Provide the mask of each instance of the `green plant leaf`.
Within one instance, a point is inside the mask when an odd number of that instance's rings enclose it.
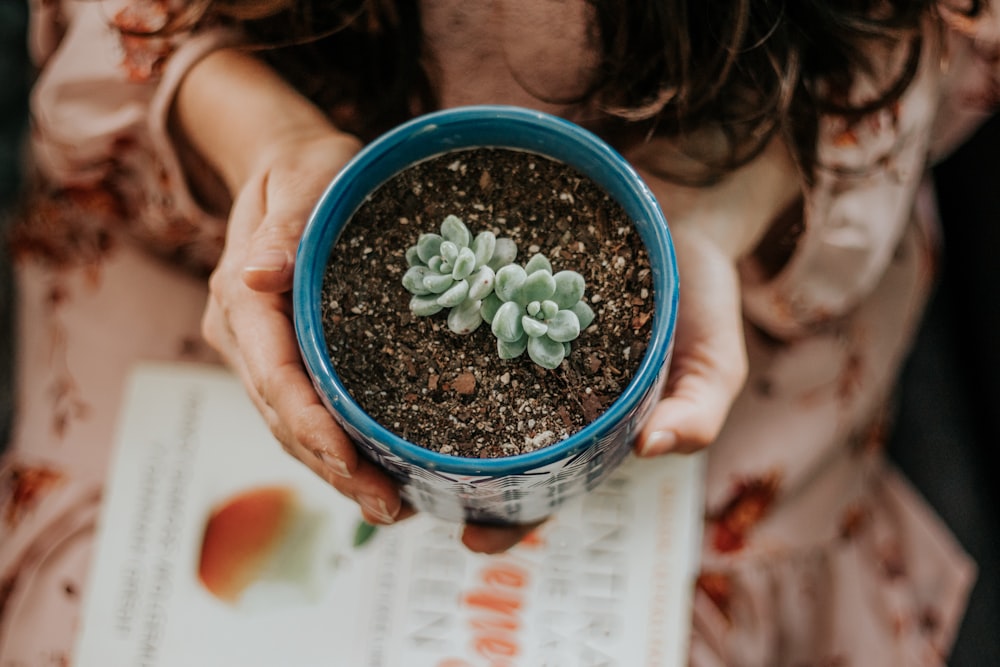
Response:
[[[460,247],[452,241],[446,240],[440,244],[439,254],[446,264],[453,266],[455,263],[459,253]]]
[[[526,272],[530,275],[538,271],[544,271],[550,274],[552,273],[552,265],[548,258],[543,253],[537,253],[532,256],[524,267]]]
[[[552,369],[557,368],[565,357],[565,348],[563,343],[554,341],[546,335],[538,338],[528,338],[527,343],[527,350],[530,358],[537,364],[545,368]]]
[[[526,281],[528,276],[523,268],[515,264],[511,264],[501,268],[495,273],[494,291],[501,300],[507,302],[515,301],[518,296],[519,291]]]
[[[409,308],[414,315],[423,317],[433,315],[444,308],[439,304],[437,295],[432,294],[430,295],[415,295],[411,297],[409,304]]]
[[[478,234],[472,242],[471,247],[476,259],[476,268],[487,265],[493,258],[496,245],[496,236],[491,232],[485,231]]]
[[[413,245],[408,248],[405,254],[405,258],[408,266],[411,267],[426,264],[420,259],[417,245]]]
[[[458,280],[466,279],[476,269],[476,256],[470,248],[462,248],[459,252],[453,264],[452,277]]]
[[[512,359],[522,355],[527,346],[528,336],[523,336],[517,340],[512,342],[508,342],[498,339],[497,344],[498,356],[502,359]]]
[[[524,333],[531,338],[536,338],[545,335],[548,329],[548,325],[544,322],[527,315],[521,317],[521,322]]]
[[[444,239],[440,235],[431,233],[423,233],[419,238],[417,244],[417,254],[419,258],[424,264],[428,264],[432,257],[439,255],[440,246]]]
[[[402,278],[402,284],[411,293],[417,295],[425,295],[431,292],[424,286],[424,280],[430,271],[426,266],[417,265],[409,268]]]
[[[484,320],[491,325],[497,312],[504,302],[492,292],[482,299],[481,314]]]
[[[496,273],[499,269],[514,262],[517,255],[517,247],[515,242],[511,239],[506,237],[496,239],[493,255],[488,264]]]
[[[524,335],[524,330],[521,322],[522,310],[520,305],[511,301],[503,304],[494,315],[491,328],[493,333],[499,340],[510,343],[516,341]]]
[[[430,293],[437,294],[442,294],[452,287],[455,282],[450,274],[446,275],[438,274],[431,272],[426,275],[424,279],[424,286]]]
[[[377,527],[361,519],[356,526],[353,541],[353,546],[356,548],[360,547],[370,540],[377,531]]]
[[[471,239],[471,233],[460,218],[450,213],[444,220],[441,225],[441,235],[447,240],[452,242],[459,247],[469,247]]]
[[[572,306],[571,310],[577,315],[581,330],[586,328],[595,320],[595,314],[591,307],[584,301],[579,301],[578,303]]]
[[[469,299],[457,307],[451,309],[448,314],[447,321],[448,326],[451,331],[457,334],[464,335],[470,334],[477,329],[482,324],[483,320],[481,313],[481,301]]]
[[[464,302],[468,296],[470,288],[468,281],[464,280],[458,280],[447,290],[438,297],[438,301],[439,305],[449,308],[453,308]]]
[[[528,274],[518,293],[517,300],[525,305],[533,301],[543,301],[551,298],[555,292],[556,284],[550,272],[539,270]]]
[[[580,323],[576,314],[571,310],[560,310],[554,317],[548,320],[548,328],[547,335],[554,341],[561,342],[568,342],[578,338],[580,331]]]
[[[560,271],[553,276],[556,286],[554,294],[552,298],[558,305],[561,310],[570,309],[575,304],[581,300],[585,291],[585,281],[582,275],[574,271]]]
[[[492,269],[487,266],[481,266],[475,273],[468,277],[470,288],[468,298],[479,300],[486,298],[486,296],[492,294],[495,279],[495,275]]]

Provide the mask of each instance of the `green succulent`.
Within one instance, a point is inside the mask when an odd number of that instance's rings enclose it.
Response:
[[[495,273],[493,291],[484,297],[481,309],[482,317],[491,324],[492,332],[496,336],[498,353],[502,359],[518,358],[526,349],[530,358],[540,366],[551,369],[557,368],[570,350],[570,344],[594,319],[594,312],[583,299],[585,284],[583,276],[573,271],[563,271],[553,274],[551,263],[544,254],[535,254],[524,267],[512,263],[502,267]]]
[[[455,333],[470,334],[482,324],[481,301],[494,291],[495,271],[515,260],[517,249],[515,243],[509,238],[497,238],[492,232],[484,231],[473,237],[464,222],[456,215],[448,215],[440,225],[440,234],[430,233],[422,234],[415,245],[406,250],[406,259],[409,267],[402,279],[403,285],[412,295],[409,306],[416,316],[430,316],[448,307],[448,328]]]
[[[523,267],[513,263],[518,251],[515,243],[509,238],[496,238],[492,232],[482,232],[474,238],[462,220],[454,215],[448,215],[440,225],[440,234],[425,233],[405,252],[409,267],[402,279],[403,285],[411,294],[410,309],[416,316],[429,316],[448,308],[448,328],[459,335],[472,333],[486,320],[497,339],[498,354],[503,359],[513,359],[527,351],[531,359],[541,367],[556,369],[571,349],[571,343],[595,318],[594,312],[583,299],[585,284],[583,276],[574,271],[553,272],[551,263],[544,254],[535,254]]]

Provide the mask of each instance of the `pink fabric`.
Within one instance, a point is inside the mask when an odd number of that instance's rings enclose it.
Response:
[[[697,586],[691,665],[941,665],[952,642],[975,567],[911,488],[886,465],[880,449],[887,429],[884,404],[918,321],[935,271],[933,195],[925,184],[927,155],[941,155],[963,139],[983,116],[997,82],[997,2],[987,17],[975,24],[949,17],[952,30],[940,41],[928,27],[920,75],[900,103],[851,128],[831,119],[821,127],[820,160],[829,167],[804,194],[806,226],[791,260],[776,276],[764,280],[750,260],[742,266],[751,368],[749,380],[709,458],[703,570]],[[14,241],[21,293],[19,417],[12,449],[0,473],[0,664],[41,665],[70,658],[80,595],[86,595],[85,566],[125,373],[136,359],[215,359],[198,335],[205,295],[204,273],[219,254],[225,222],[198,208],[166,132],[166,115],[176,83],[198,58],[238,37],[216,29],[153,42],[124,37],[117,27],[157,25],[171,10],[164,0],[113,3],[106,0],[41,0],[33,8],[31,49],[43,72],[33,96],[36,185],[33,206]],[[556,91],[570,100],[592,59],[585,42],[586,3],[527,0],[483,3],[423,1],[424,32],[442,68],[440,95],[446,106],[500,101],[531,106],[581,121],[589,110],[535,98],[537,90]],[[554,39],[545,27],[556,23],[566,28]]]

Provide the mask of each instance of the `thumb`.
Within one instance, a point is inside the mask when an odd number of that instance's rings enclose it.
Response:
[[[262,234],[256,234],[251,242],[243,272],[243,280],[246,285],[255,291],[275,293],[285,292],[291,289],[293,280],[295,244],[289,243],[287,238],[277,240],[268,238],[261,239]]]
[[[295,258],[298,244],[305,226],[307,212],[295,210],[286,211],[269,211],[250,238],[243,268],[243,280],[246,285],[255,291],[274,293],[286,292],[292,288]]]
[[[689,365],[687,369],[676,369],[679,377],[671,383],[666,395],[655,407],[639,439],[637,453],[641,456],[654,456],[672,452],[687,453],[698,451],[710,445],[717,437],[727,416],[735,393],[729,388],[735,386],[734,378],[728,378],[722,373],[715,372],[706,367],[697,370]]]
[[[744,338],[738,278],[732,261],[710,241],[698,236],[678,234],[675,239],[680,280],[679,308],[673,358],[665,392],[639,436],[636,451],[641,456],[653,456],[669,452],[693,452],[710,445],[717,437],[746,378],[748,365]]]
[[[252,289],[264,292],[285,292],[291,289],[298,243],[315,204],[321,197],[331,181],[344,165],[361,147],[360,141],[352,136],[340,133],[334,133],[317,138],[311,137],[286,147],[280,158],[276,158],[263,177],[262,189],[264,217],[250,240],[243,270],[243,282]]]

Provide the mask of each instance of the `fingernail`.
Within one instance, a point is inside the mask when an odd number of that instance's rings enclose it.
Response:
[[[285,269],[289,262],[288,253],[280,250],[268,250],[256,254],[248,261],[245,267],[245,271],[254,272],[279,272]]]
[[[329,469],[342,478],[351,479],[351,474],[343,460],[326,451],[317,449],[313,451],[314,455],[319,459],[324,466]]]
[[[648,436],[643,442],[639,451],[639,456],[645,456],[662,454],[672,450],[676,446],[677,442],[676,434],[672,431],[655,431]]]
[[[390,512],[386,503],[382,498],[374,496],[360,495],[357,500],[362,507],[368,514],[377,519],[380,523],[387,524],[392,524],[395,520],[394,515]]]

